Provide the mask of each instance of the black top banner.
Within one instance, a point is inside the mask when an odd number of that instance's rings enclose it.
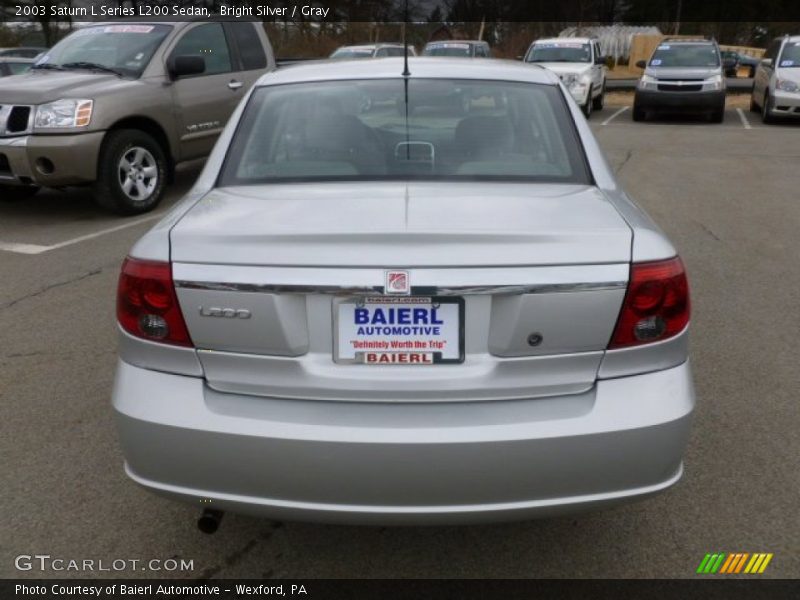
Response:
[[[488,0],[63,0],[0,0],[0,21],[21,21],[47,18],[79,21],[106,20],[120,18],[155,18],[166,20],[209,18],[245,19],[280,22],[292,21],[349,22],[437,22],[446,23],[547,22],[608,23],[796,22],[800,32],[800,0]]]

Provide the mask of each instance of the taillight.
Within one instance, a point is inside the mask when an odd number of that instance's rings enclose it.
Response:
[[[123,329],[134,336],[162,343],[185,346],[193,346],[179,306],[172,279],[171,267],[169,263],[126,258],[123,264],[119,280],[117,298],[117,318]]]
[[[670,260],[632,264],[630,280],[614,333],[609,344],[609,349],[633,346],[664,340],[681,332],[689,322],[690,314],[690,305],[688,284],[684,268],[680,258],[676,257]]]

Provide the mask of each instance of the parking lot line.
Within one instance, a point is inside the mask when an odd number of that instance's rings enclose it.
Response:
[[[624,112],[628,110],[629,106],[625,106],[621,108],[620,108],[609,117],[600,124],[604,126],[611,122],[612,120]]]
[[[163,217],[163,213],[154,214],[131,221],[126,222],[123,224],[67,240],[51,245],[41,245],[0,241],[0,251],[4,251],[21,254],[39,254],[69,246],[132,227],[150,221]]]
[[[738,113],[741,120],[744,128],[747,129],[752,129],[752,128],[744,112],[741,108],[736,108],[737,113]]]
[[[25,254],[39,254],[50,249],[48,246],[37,245],[33,244],[18,243],[4,242],[0,241],[0,251],[4,251]]]

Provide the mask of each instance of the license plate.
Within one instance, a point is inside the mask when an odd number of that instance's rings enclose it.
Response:
[[[400,298],[388,297],[372,297],[345,299],[338,302],[334,309],[335,318],[334,361],[342,363],[356,363],[368,365],[430,365],[464,362],[464,302],[462,298],[412,297]]]

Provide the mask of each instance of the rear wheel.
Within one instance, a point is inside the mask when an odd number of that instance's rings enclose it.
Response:
[[[40,188],[36,186],[0,186],[0,200],[7,202],[14,202],[24,200],[32,197],[38,192]]]
[[[593,109],[599,111],[604,108],[605,85],[604,81],[600,93],[593,101]]]
[[[104,141],[100,155],[98,169],[98,179],[94,186],[93,195],[97,204],[117,214],[130,215],[148,212],[157,206],[164,194],[168,168],[167,159],[161,147],[153,137],[141,130],[122,130],[110,131]]]

